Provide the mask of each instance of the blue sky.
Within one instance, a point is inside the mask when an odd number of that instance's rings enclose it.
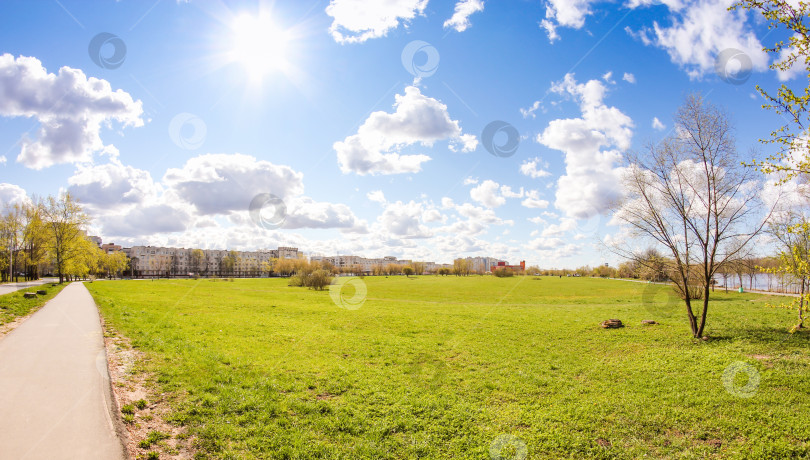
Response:
[[[71,190],[93,218],[92,232],[117,243],[244,249],[296,245],[308,253],[385,256],[447,262],[458,256],[488,255],[552,268],[619,261],[599,248],[598,241],[618,232],[610,222],[608,202],[622,195],[618,180],[625,155],[670,134],[671,116],[688,93],[696,91],[727,110],[735,124],[742,158],[772,153],[757,141],[781,124],[777,115],[763,111],[754,84],[772,88],[795,75],[776,75],[761,47],[783,37],[750,14],[725,11],[730,2],[717,0],[651,2],[430,0],[280,2],[88,1],[3,1],[0,21],[0,203]],[[274,194],[285,204],[284,219],[251,219],[250,202],[259,194]],[[511,155],[493,156],[484,144],[507,144],[510,131],[519,134],[517,150]],[[508,127],[488,140],[484,129],[494,121]]]

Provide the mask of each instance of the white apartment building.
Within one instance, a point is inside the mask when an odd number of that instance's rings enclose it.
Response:
[[[197,262],[192,255],[194,249],[146,246],[132,246],[123,250],[129,258],[133,276],[138,277],[171,276],[190,276],[194,275],[209,276],[260,276],[265,275],[264,264],[278,258],[303,258],[303,253],[292,247],[280,247],[274,251],[266,249],[254,251],[202,250],[203,257]],[[236,259],[232,270],[224,262],[231,252],[235,253]]]
[[[372,273],[375,267],[384,267],[390,264],[394,264],[402,266],[413,265],[413,260],[407,259],[400,260],[393,256],[388,256],[381,258],[369,258],[353,255],[340,255],[330,256],[314,255],[309,258],[312,261],[326,262],[338,268],[343,269],[349,268],[356,266],[364,273]],[[433,262],[424,262],[425,266],[425,273],[429,273],[434,271],[443,266],[442,264],[437,264]]]
[[[466,260],[470,269],[475,272],[480,272],[487,273],[491,271],[491,267],[494,267],[498,265],[498,262],[502,262],[502,260],[491,257],[482,257],[468,257],[464,260]]]

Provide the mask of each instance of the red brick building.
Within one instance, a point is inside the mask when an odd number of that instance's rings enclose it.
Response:
[[[495,265],[491,266],[490,271],[494,273],[495,270],[499,268],[505,268],[510,269],[514,271],[525,271],[525,260],[521,261],[519,265],[507,265],[506,262],[500,261]]]

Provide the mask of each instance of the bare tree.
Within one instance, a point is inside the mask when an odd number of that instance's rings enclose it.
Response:
[[[669,276],[678,292],[682,293],[692,334],[697,338],[703,337],[708,310],[712,278],[724,264],[740,256],[749,242],[762,230],[765,221],[756,213],[760,210],[759,189],[753,179],[754,171],[742,166],[737,154],[732,126],[724,113],[698,95],[690,95],[675,115],[675,133],[658,144],[648,146],[647,155],[631,155],[624,179],[626,198],[616,205],[616,217],[630,229],[632,241],[644,240],[669,252],[672,258]],[[640,261],[642,254],[636,252],[629,242],[611,246],[617,253],[632,260]],[[702,306],[693,307],[694,293],[702,294]]]

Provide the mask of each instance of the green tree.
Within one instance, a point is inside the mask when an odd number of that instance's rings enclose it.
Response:
[[[413,267],[409,266],[406,266],[402,268],[402,273],[406,275],[406,277],[410,277],[410,275],[414,274],[415,271]]]
[[[237,252],[232,250],[227,253],[222,259],[220,265],[221,271],[227,274],[233,274],[239,262],[239,258]]]
[[[6,261],[6,266],[8,270],[8,279],[13,280],[19,271],[18,267],[21,265],[20,260],[14,260],[19,257],[19,252],[23,236],[24,224],[24,212],[21,204],[17,203],[7,206],[0,222],[0,237],[3,241],[3,245],[7,254]]]
[[[791,329],[794,331],[803,328],[804,314],[810,306],[810,294],[808,290],[808,280],[810,280],[810,221],[804,216],[794,213],[790,213],[785,218],[771,223],[768,231],[779,243],[781,249],[778,255],[779,264],[775,267],[769,268],[760,268],[770,273],[790,276],[797,280],[800,286],[800,295],[791,302],[778,304],[778,306],[798,310],[797,324]]]
[[[761,142],[778,145],[779,151],[763,161],[754,161],[754,165],[767,174],[784,172],[780,182],[784,182],[800,174],[810,174],[810,111],[810,32],[807,19],[810,12],[810,2],[797,2],[782,0],[741,0],[732,5],[732,9],[741,8],[760,12],[768,23],[769,29],[777,29],[784,28],[790,35],[787,41],[779,40],[771,47],[765,47],[764,50],[776,58],[769,68],[778,71],[785,71],[800,69],[808,81],[808,86],[796,92],[784,82],[773,94],[757,84],[756,89],[767,102],[761,107],[774,111],[787,121],[778,129],[771,132],[771,137]]]
[[[72,197],[68,192],[60,197],[48,197],[47,203],[43,208],[43,219],[47,228],[48,242],[48,248],[53,259],[60,282],[64,283],[66,270],[82,252],[83,248],[82,240],[84,240],[83,229],[89,221],[88,217],[83,211],[80,205]]]
[[[43,207],[41,202],[32,202],[24,204],[24,223],[22,243],[22,252],[24,256],[26,277],[29,279],[38,279],[40,275],[40,267],[46,263],[47,259],[47,229],[42,218],[43,214]]]
[[[195,249],[191,251],[190,259],[190,263],[192,270],[195,274],[199,274],[204,271],[203,268],[203,264],[205,260],[205,253],[200,249]]]

